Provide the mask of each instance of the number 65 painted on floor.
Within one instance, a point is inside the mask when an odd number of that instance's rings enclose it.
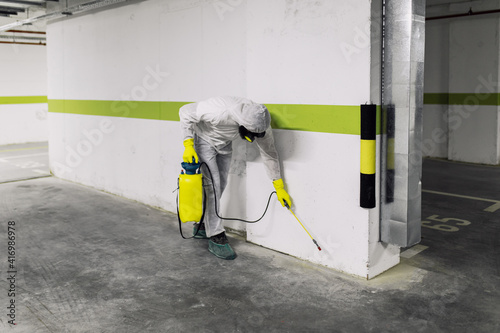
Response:
[[[459,230],[459,228],[455,226],[451,225],[443,224],[430,224],[433,222],[427,221],[422,221],[422,227],[424,227],[437,230],[451,232],[455,232]],[[472,223],[466,220],[455,218],[439,218],[438,219],[439,215],[433,215],[431,216],[426,218],[426,220],[430,220],[443,223],[446,223],[451,221],[455,221],[454,224],[458,226],[466,226],[471,224]]]

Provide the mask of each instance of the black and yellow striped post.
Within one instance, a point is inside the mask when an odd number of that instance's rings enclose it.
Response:
[[[364,208],[372,208],[376,207],[375,192],[376,148],[376,105],[372,104],[361,105],[361,140],[360,187],[360,206]]]

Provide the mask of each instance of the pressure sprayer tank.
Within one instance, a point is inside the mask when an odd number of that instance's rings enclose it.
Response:
[[[179,176],[179,217],[182,222],[200,222],[203,215],[203,196],[202,175],[199,169],[201,164],[197,163],[187,163],[183,162],[181,163],[183,170]]]

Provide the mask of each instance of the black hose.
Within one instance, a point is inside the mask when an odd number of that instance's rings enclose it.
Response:
[[[269,196],[267,204],[264,212],[260,218],[254,221],[250,221],[238,218],[229,218],[220,216],[217,207],[217,197],[213,180],[213,176],[210,169],[206,163],[202,161],[200,168],[205,165],[210,175],[211,182],[212,184],[212,188],[214,192],[214,198],[215,210],[216,214],[220,219],[227,220],[233,220],[242,222],[247,223],[256,223],[260,221],[264,217],[268,210],[270,202],[272,195],[276,193],[274,190]],[[185,237],[182,232],[181,222],[179,212],[179,203],[178,201],[179,197],[179,193],[177,196],[176,201],[179,229],[181,236],[185,239],[189,239],[193,238],[197,235],[204,220],[206,209],[207,195],[204,189],[203,194],[203,211],[202,216],[198,225],[196,231],[191,237]],[[179,185],[177,189],[179,191]]]
[[[202,162],[200,166],[200,168],[204,165],[205,165],[210,175],[211,182],[212,184],[212,188],[214,192],[215,206],[215,210],[216,214],[220,219],[227,220],[233,220],[242,222],[247,223],[256,223],[260,221],[265,215],[267,213],[272,195],[276,193],[276,191],[273,191],[269,196],[267,204],[264,212],[260,218],[256,220],[252,221],[242,219],[238,218],[232,218],[224,217],[220,216],[217,207],[217,197],[215,189],[215,186],[213,182],[213,176],[210,169],[206,163],[207,162]]]

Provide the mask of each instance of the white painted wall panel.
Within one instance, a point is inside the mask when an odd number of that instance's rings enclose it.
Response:
[[[241,95],[263,103],[357,105],[370,100],[370,47],[362,43],[363,31],[369,24],[370,2],[358,0],[349,2],[333,0],[294,2],[284,0],[225,2],[229,7],[218,7],[216,2],[197,2],[151,0],[49,23],[49,57],[55,56],[49,64],[50,80],[49,99],[123,100],[131,107],[134,101],[196,101],[216,95]],[[311,231],[324,249],[320,253],[292,215],[274,199],[264,220],[255,225],[247,226],[237,222],[227,222],[232,229],[247,230],[250,241],[309,260],[365,277],[371,267],[373,272],[380,272],[397,263],[398,255],[391,246],[387,251],[375,238],[377,229],[368,211],[359,207],[359,136],[284,130],[275,130],[276,144],[283,163],[283,175],[297,215]],[[50,156],[52,169],[57,176],[82,183],[175,212],[175,193],[183,148],[179,122],[51,113]],[[263,212],[269,193],[274,190],[253,145],[238,141],[228,185],[221,202],[223,215],[255,219]],[[340,47],[342,43],[355,45],[357,51],[347,57]],[[372,264],[368,261],[372,253],[377,260]]]
[[[43,96],[47,94],[47,63],[46,48],[42,46],[24,45],[12,44],[0,44],[0,96]]]
[[[468,19],[464,19],[451,22],[449,27],[450,31],[450,48],[449,52],[450,56],[450,65],[449,74],[450,92],[455,93],[474,93],[477,87],[481,85],[480,77],[488,78],[491,74],[496,82],[498,78],[498,66],[499,62],[498,51],[499,40],[498,31],[498,24],[499,20],[497,16],[479,16]]]
[[[341,2],[337,1],[271,1],[260,0],[248,2],[248,52],[247,56],[248,66],[248,95],[273,103],[320,104],[355,105],[369,101],[370,59],[369,35],[356,33],[369,25],[370,7],[366,2],[358,1]],[[352,57],[347,58],[340,47],[343,43],[359,47]],[[363,35],[367,40],[367,44],[357,44],[358,35]]]
[[[450,106],[449,111],[449,146],[448,155],[451,160],[487,164],[499,164],[497,152],[498,128],[498,106],[484,106],[476,107],[474,111],[470,113],[461,105]]]
[[[447,20],[427,21],[426,30],[425,93],[431,93],[470,94],[463,105],[424,105],[423,156],[444,157],[453,160],[477,163],[498,164],[500,160],[499,139],[500,135],[499,112],[497,105],[477,105],[481,101],[498,94],[499,64],[499,52],[500,44],[498,32],[500,21],[496,15],[483,15]],[[498,7],[499,1],[479,1],[474,7],[476,11],[483,9],[487,10]],[[468,10],[468,4],[457,4],[449,8],[454,12],[462,12]],[[444,12],[436,13],[430,14],[430,16],[444,15]],[[446,14],[450,13],[447,9]]]
[[[425,59],[424,91],[433,93],[442,92],[447,92],[449,84],[449,73],[449,43],[450,39],[449,32],[449,20],[438,20],[434,21],[426,21]]]
[[[423,129],[422,152],[423,157],[428,157],[448,158],[448,105],[435,105],[429,104],[424,106],[423,113]]]
[[[50,50],[60,50],[50,54],[55,56],[51,61],[51,70],[65,68],[51,77],[51,85],[57,85],[59,89],[49,90],[51,99],[133,100],[143,101],[152,100],[161,100],[161,91],[153,82],[146,80],[151,71],[163,73],[164,69],[159,67],[160,63],[159,42],[159,15],[156,7],[141,3],[137,3],[107,11],[74,17],[70,20],[64,20],[47,25],[48,43],[52,44]],[[155,89],[148,89],[150,85],[155,85]],[[166,76],[162,75],[160,84]]]
[[[281,152],[285,145],[293,145],[294,149],[284,159],[285,178],[294,203],[293,211],[324,250],[319,252],[307,234],[293,216],[277,202],[273,201],[270,211],[263,222],[247,226],[248,240],[292,255],[364,276],[366,272],[368,249],[368,211],[359,207],[359,138],[356,136],[314,133],[293,131],[276,131],[276,139]],[[255,180],[247,184],[248,199],[246,203],[249,211],[260,211],[264,200],[274,188],[262,177],[264,170],[258,159],[248,163],[248,176]],[[324,145],[329,146],[329,151],[334,152],[329,158],[323,150]]]
[[[161,34],[163,42],[160,47],[162,65],[172,74],[162,95],[179,100],[195,101],[219,95],[245,95],[246,77],[245,65],[246,61],[246,45],[245,30],[246,15],[245,7],[243,3],[221,19],[213,5],[209,4],[199,4],[201,5],[170,12],[168,7],[161,13]]]
[[[47,120],[48,108],[46,103],[38,103],[36,104],[12,104],[0,105],[0,145],[33,142],[40,142],[48,140],[48,125]]]
[[[159,51],[161,55],[161,60],[164,65],[165,69],[170,75],[162,87],[162,94],[163,100],[172,101],[172,100],[183,101],[195,101],[203,98],[203,81],[200,76],[203,70],[203,32],[202,7],[197,7],[171,12],[167,11],[168,7],[161,13],[160,26],[162,43],[159,43]]]
[[[15,44],[10,45],[6,44],[0,44],[0,97],[29,96],[46,96],[47,92],[47,63],[46,48],[43,46],[21,45]],[[47,103],[25,104],[0,104],[0,145],[31,142],[46,141],[48,137],[47,134]]]
[[[424,93],[447,93],[449,90],[449,22],[448,20],[426,21],[425,73],[424,78]],[[423,123],[422,156],[448,158],[448,105],[430,104],[425,104],[423,110]]]
[[[58,177],[89,185],[98,189],[113,193],[154,206],[176,211],[174,191],[177,187],[177,176],[180,172],[180,159],[176,156],[182,156],[182,145],[170,143],[171,136],[180,136],[180,127],[178,122],[162,121],[68,114],[50,113],[51,124],[49,154],[51,168]]]
[[[497,144],[498,140],[498,106],[478,106],[479,101],[493,93],[498,94],[499,62],[499,50],[500,42],[498,32],[499,18],[495,16],[491,17],[484,16],[466,20],[462,20],[450,23],[450,59],[449,80],[451,93],[468,93],[472,94],[463,105],[450,106],[448,127],[449,131],[449,158],[453,160],[489,164],[498,164],[499,160]],[[495,85],[489,86],[488,82],[495,82]]]

